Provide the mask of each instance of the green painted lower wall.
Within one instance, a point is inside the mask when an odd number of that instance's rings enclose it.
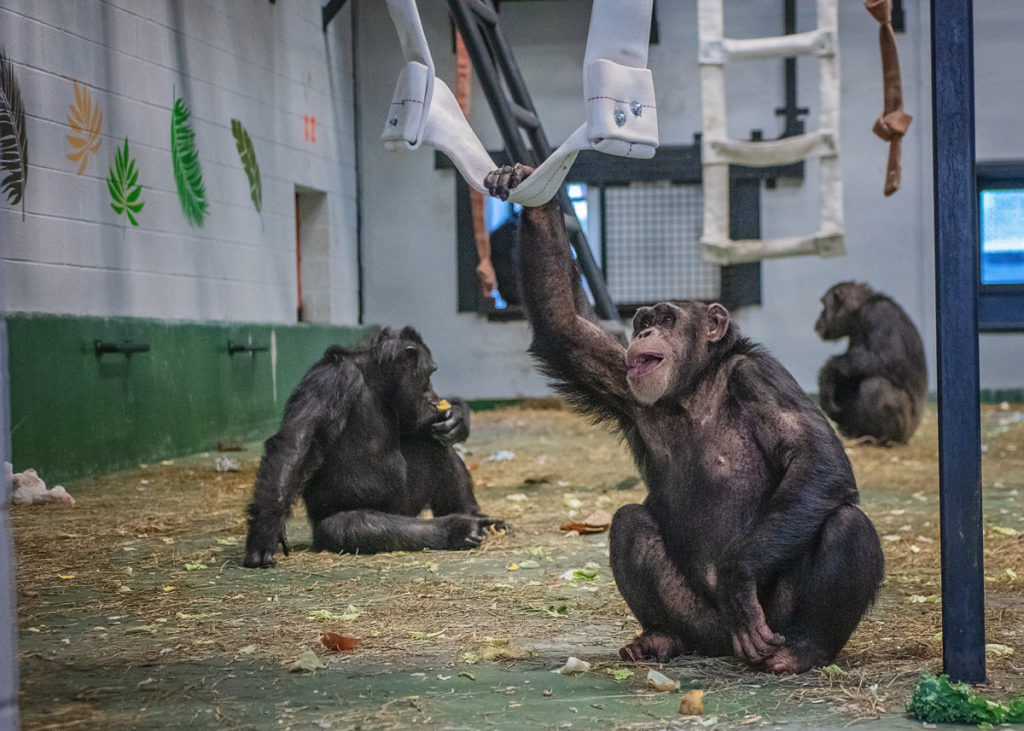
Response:
[[[9,313],[7,317],[10,384],[12,460],[16,472],[33,466],[50,485],[84,475],[123,468],[146,462],[215,448],[218,443],[266,438],[276,430],[286,398],[309,367],[330,344],[352,345],[376,331],[375,327],[176,322],[130,318],[101,318]],[[149,351],[128,356],[117,353],[97,355],[94,342],[149,344]],[[228,354],[228,341],[270,347],[264,352]]]

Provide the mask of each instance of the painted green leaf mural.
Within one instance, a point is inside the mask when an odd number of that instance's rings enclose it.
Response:
[[[200,162],[195,145],[195,135],[189,123],[190,111],[181,98],[177,98],[174,104],[171,123],[171,149],[174,177],[180,201],[187,220],[193,226],[202,226],[208,207]]]
[[[138,214],[144,206],[144,202],[140,200],[142,186],[138,182],[138,172],[135,161],[130,157],[127,137],[123,147],[118,148],[115,157],[115,165],[110,169],[107,181],[112,200],[111,206],[116,213],[126,215],[133,226],[139,226],[134,214]]]
[[[254,147],[247,131],[238,119],[231,119],[231,126],[232,132],[250,187],[250,195],[257,212],[261,212],[262,192],[260,173]]]
[[[21,204],[23,221],[25,216],[24,209],[24,195],[27,182],[28,156],[27,136],[25,110],[13,66],[2,50],[0,50],[0,174],[4,175],[0,183],[0,190],[7,198],[11,205]]]

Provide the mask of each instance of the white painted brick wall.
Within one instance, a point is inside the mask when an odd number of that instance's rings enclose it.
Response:
[[[187,0],[5,0],[0,7],[0,44],[13,64],[26,106],[30,164],[23,223],[21,209],[0,198],[0,255],[4,259],[1,304],[8,311],[134,316],[174,319],[291,322],[296,319],[295,188],[299,186],[325,192],[330,213],[329,312],[322,318],[338,324],[354,324],[358,317],[351,38],[351,8],[344,9],[322,33],[320,0]],[[209,206],[204,226],[193,229],[185,219],[174,184],[170,148],[171,109],[176,95],[189,105]],[[74,98],[74,79],[85,86],[103,113],[102,144],[79,177],[78,163],[68,160],[68,113]],[[116,150],[127,139],[137,166],[145,205],[136,228],[112,210],[106,180]],[[262,178],[263,212],[257,215],[229,125],[232,118],[239,119],[252,137]],[[316,143],[304,138],[304,115],[316,116]]]

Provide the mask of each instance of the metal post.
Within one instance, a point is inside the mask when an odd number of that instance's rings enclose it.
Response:
[[[14,566],[9,515],[10,495],[10,485],[4,477],[0,482],[0,731],[6,731],[18,728],[18,674]],[[7,333],[5,321],[0,314],[0,461],[10,461],[9,441],[10,429],[8,389]]]
[[[979,248],[978,209],[975,174],[975,153],[972,0],[931,0],[933,153],[938,395],[943,654],[945,671],[952,680],[973,683],[986,681],[985,639],[977,302]]]

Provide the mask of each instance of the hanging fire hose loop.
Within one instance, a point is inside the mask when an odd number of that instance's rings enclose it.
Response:
[[[542,205],[556,195],[579,150],[592,149],[613,155],[645,159],[653,156],[658,143],[656,106],[651,72],[646,68],[650,22],[653,0],[594,0],[583,72],[586,121],[510,195],[510,201],[530,206]],[[415,149],[425,143],[447,154],[471,187],[484,194],[483,178],[497,167],[468,123],[448,85],[435,77],[434,66],[414,0],[388,0],[388,7],[396,27],[406,63],[399,76],[382,137],[388,149]]]
[[[499,285],[491,257],[491,247],[490,236],[486,226],[483,194],[472,188],[469,193],[474,240],[478,258],[476,270],[483,298],[489,298],[495,290],[499,290]],[[470,58],[461,34],[456,32],[456,75],[455,96],[463,114],[468,120],[471,104],[472,66]]]

